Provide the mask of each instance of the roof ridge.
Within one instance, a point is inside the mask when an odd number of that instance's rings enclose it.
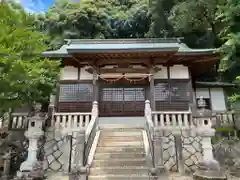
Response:
[[[68,45],[73,44],[110,44],[112,43],[117,44],[134,43],[183,43],[180,41],[184,38],[178,37],[176,38],[149,38],[131,39],[65,39]]]

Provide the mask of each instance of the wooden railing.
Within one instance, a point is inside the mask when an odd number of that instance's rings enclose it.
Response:
[[[172,128],[176,127],[180,128],[189,129],[189,128],[194,127],[194,123],[192,119],[191,112],[192,111],[187,111],[183,112],[177,111],[176,112],[172,111],[167,112],[165,111],[152,111],[152,117],[153,125],[154,127],[165,128]]]

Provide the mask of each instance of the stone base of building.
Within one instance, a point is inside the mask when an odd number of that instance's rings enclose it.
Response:
[[[227,180],[226,174],[225,173],[220,171],[204,170],[197,170],[193,175],[194,180]]]

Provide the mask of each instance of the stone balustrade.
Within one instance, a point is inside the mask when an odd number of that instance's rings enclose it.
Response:
[[[192,119],[191,112],[189,111],[185,111],[181,112],[177,111],[176,112],[172,111],[167,112],[165,111],[152,111],[152,119],[153,125],[154,127],[158,127],[162,129],[171,128],[176,128],[187,129],[191,129],[193,126],[194,128],[194,123]]]
[[[10,118],[9,129],[12,130],[23,130],[27,129],[29,123],[28,122],[28,118],[27,120],[28,113],[11,113]]]
[[[80,112],[68,113],[58,112],[54,112],[52,116],[52,127],[53,127],[57,130],[59,129],[64,130],[68,130],[66,129],[73,131],[80,129],[85,129],[89,126],[88,125],[90,122],[92,114],[91,112],[82,113]]]
[[[234,126],[235,122],[234,121],[234,112],[232,111],[226,111],[222,112],[215,112],[215,114],[212,119],[212,121],[213,125],[220,126]]]

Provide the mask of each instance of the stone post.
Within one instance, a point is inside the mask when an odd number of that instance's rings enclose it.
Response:
[[[145,117],[149,118],[147,119],[152,119],[151,114],[151,107],[150,102],[151,101],[147,100],[145,102],[145,107],[144,111],[145,113]]]
[[[183,175],[185,172],[184,163],[183,152],[182,137],[182,129],[178,128],[176,128],[172,130],[172,134],[174,135],[175,143],[176,158],[178,170],[179,173]]]
[[[10,174],[10,170],[11,160],[11,153],[8,153],[3,156],[4,162],[3,177],[2,178],[3,180],[7,180]]]
[[[93,102],[92,111],[92,116],[97,117],[98,117],[98,102],[96,101]]]
[[[161,130],[160,132],[160,129],[156,128],[154,128],[153,139],[154,155],[154,162],[156,167],[164,166],[163,165],[163,157],[162,142],[162,138],[163,134]]]
[[[44,135],[44,133],[42,129],[42,124],[44,119],[44,115],[42,113],[38,112],[37,112],[35,116],[29,118],[29,122],[28,129],[25,133],[25,135],[29,140],[28,156],[26,161],[23,162],[20,167],[20,171],[19,175],[21,176],[21,172],[32,172],[34,169],[39,163],[37,159],[38,144],[37,144],[40,137]]]
[[[47,124],[50,126],[54,127],[54,121],[53,117],[54,119],[53,115],[55,110],[55,106],[56,96],[55,95],[51,95],[50,98],[50,102],[48,108],[48,117],[52,117],[51,120],[51,124]]]
[[[155,168],[153,168],[151,173],[152,173],[153,176],[157,176],[159,180],[163,180],[167,179],[167,175],[166,170],[164,166],[163,159],[163,146],[162,142],[163,132],[162,130],[158,128],[154,128],[153,135],[153,145],[154,159],[154,164]]]
[[[86,180],[87,178],[87,174],[88,168],[83,166],[84,160],[84,156],[85,138],[85,131],[86,130],[82,129],[78,132],[76,140],[75,154],[73,158],[74,158],[73,163],[73,167],[71,171],[71,174],[74,175],[78,174],[79,176],[79,180]]]
[[[65,140],[65,142],[63,146],[64,151],[62,152],[66,152],[63,155],[65,161],[64,166],[64,172],[62,173],[67,174],[68,174],[71,166],[71,161],[70,163],[71,157],[70,159],[71,151],[70,153],[71,149],[71,146],[72,136],[70,132],[66,137]]]

